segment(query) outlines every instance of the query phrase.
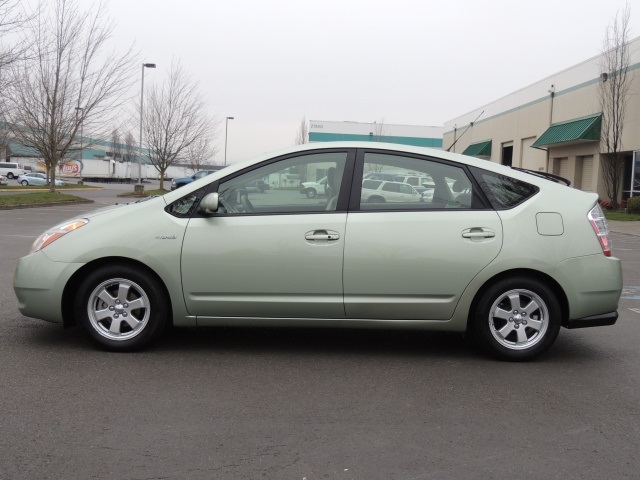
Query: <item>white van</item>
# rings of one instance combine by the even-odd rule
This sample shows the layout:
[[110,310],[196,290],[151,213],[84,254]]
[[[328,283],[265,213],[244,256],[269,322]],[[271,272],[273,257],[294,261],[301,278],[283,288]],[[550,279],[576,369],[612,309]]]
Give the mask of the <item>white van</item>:
[[0,175],[4,175],[10,179],[13,179],[25,173],[23,168],[21,164],[13,162],[0,162]]

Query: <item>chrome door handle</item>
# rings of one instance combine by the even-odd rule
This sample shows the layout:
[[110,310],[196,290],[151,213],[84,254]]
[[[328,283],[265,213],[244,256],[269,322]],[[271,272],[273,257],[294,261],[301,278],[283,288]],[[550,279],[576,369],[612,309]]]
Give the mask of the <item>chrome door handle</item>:
[[495,232],[491,230],[485,230],[481,228],[474,228],[472,229],[464,230],[462,233],[462,237],[467,238],[491,238],[495,237]]
[[340,237],[337,232],[330,232],[318,230],[318,231],[309,232],[305,234],[305,239],[309,241],[337,241]]

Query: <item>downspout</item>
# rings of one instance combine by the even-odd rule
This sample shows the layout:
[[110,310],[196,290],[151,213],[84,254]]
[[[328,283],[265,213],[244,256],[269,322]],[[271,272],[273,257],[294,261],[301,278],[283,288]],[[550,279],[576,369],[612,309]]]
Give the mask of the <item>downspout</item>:
[[[549,128],[553,123],[553,110],[555,91],[555,86],[553,83],[548,91],[550,94],[550,101],[549,124]],[[550,148],[545,149],[547,153],[546,164],[546,172],[549,173],[550,163]]]

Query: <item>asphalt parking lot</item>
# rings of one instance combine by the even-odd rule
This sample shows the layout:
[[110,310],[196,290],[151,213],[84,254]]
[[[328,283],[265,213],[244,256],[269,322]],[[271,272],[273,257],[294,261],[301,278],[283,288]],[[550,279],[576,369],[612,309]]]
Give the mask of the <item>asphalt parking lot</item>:
[[[0,478],[13,479],[151,479],[383,479],[560,478],[565,479],[640,478],[640,237],[613,233],[614,254],[623,260],[625,289],[616,326],[570,331],[563,329],[553,349],[536,362],[521,364],[496,362],[477,353],[461,335],[421,332],[279,329],[174,329],[152,350],[134,354],[114,354],[95,350],[79,329],[68,329],[20,316],[11,286],[16,260],[27,253],[34,238],[49,225],[93,208],[87,205],[0,211],[0,400]],[[78,194],[94,198],[97,207],[122,201],[115,187]]]

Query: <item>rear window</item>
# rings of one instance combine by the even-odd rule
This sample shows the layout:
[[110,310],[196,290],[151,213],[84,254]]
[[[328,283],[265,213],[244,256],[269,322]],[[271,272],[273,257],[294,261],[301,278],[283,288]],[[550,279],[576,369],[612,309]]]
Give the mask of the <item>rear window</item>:
[[473,168],[473,172],[483,191],[488,198],[493,208],[500,210],[512,208],[523,202],[537,193],[539,189],[535,186],[508,176]]

